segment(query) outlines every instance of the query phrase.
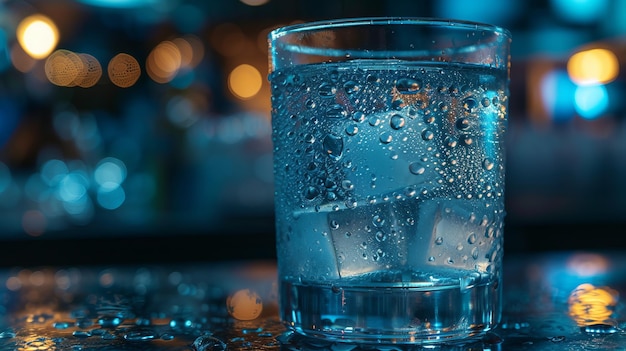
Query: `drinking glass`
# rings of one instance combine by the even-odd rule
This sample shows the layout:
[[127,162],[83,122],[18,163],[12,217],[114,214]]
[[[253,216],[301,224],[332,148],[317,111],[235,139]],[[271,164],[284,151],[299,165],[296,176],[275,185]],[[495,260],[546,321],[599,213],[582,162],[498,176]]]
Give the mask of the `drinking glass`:
[[431,343],[470,338],[495,328],[501,314],[505,161],[504,137],[506,131],[511,38],[508,30],[488,24],[430,18],[350,18],[297,24],[276,29],[269,34],[270,72],[274,158],[276,231],[281,321],[298,334],[331,340],[367,343]]

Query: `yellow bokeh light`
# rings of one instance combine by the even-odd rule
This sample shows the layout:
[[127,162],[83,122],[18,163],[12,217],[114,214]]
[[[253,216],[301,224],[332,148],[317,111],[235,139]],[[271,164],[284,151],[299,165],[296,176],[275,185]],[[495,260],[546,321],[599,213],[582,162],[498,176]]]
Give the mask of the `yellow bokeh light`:
[[611,51],[606,49],[597,48],[578,52],[571,56],[567,63],[567,69],[570,79],[574,82],[580,85],[601,84],[605,84],[615,80],[619,73],[619,63],[615,54]]
[[182,55],[178,46],[171,41],[163,41],[152,50],[149,55],[146,62],[146,69],[148,74],[155,82],[164,83],[171,81],[176,75],[182,64]]
[[263,309],[263,303],[261,298],[255,291],[248,289],[242,289],[229,296],[226,301],[228,312],[233,318],[240,320],[253,320],[259,317]]
[[236,96],[242,99],[247,99],[253,97],[260,91],[262,84],[262,76],[258,69],[248,64],[241,64],[231,71],[228,78],[228,85],[231,92]]
[[47,17],[42,15],[33,15],[23,19],[19,24],[16,31],[18,41],[25,52],[35,59],[42,59],[48,56],[53,51],[57,44],[59,39],[59,35],[58,30],[54,22]]
[[569,310],[569,314],[579,326],[584,326],[601,324],[610,325],[617,325],[613,317],[615,307],[619,299],[619,292],[608,287],[596,287],[591,284],[585,283],[576,287],[570,294],[568,300]]

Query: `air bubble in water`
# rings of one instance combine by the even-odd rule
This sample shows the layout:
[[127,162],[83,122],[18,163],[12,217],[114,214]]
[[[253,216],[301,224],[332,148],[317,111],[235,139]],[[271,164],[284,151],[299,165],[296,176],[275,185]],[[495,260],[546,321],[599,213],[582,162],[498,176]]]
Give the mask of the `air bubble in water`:
[[378,231],[375,235],[376,240],[379,242],[383,242],[387,239],[387,235],[382,231]]
[[384,224],[385,223],[385,219],[378,215],[375,215],[372,219],[372,224],[377,227],[382,227]]

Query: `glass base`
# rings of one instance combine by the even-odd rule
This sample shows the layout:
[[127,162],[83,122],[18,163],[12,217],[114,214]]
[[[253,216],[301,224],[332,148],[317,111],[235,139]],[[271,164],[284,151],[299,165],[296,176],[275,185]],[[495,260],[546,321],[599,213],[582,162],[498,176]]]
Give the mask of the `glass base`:
[[281,286],[281,318],[288,328],[299,334],[316,339],[325,339],[329,341],[386,344],[421,344],[438,343],[478,338],[494,328],[500,317],[500,288],[492,282],[461,288],[459,284],[453,285],[418,287],[388,286],[364,287],[340,287],[329,285],[314,285],[283,282]]

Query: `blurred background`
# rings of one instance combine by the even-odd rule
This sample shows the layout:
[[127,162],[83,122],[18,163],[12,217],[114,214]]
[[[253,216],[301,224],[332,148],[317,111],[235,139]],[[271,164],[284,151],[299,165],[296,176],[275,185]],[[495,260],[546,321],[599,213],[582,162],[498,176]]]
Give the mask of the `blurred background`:
[[199,261],[238,258],[271,258],[275,255],[269,85],[267,81],[267,33],[276,27],[302,21],[361,16],[433,16],[486,22],[508,28],[513,36],[506,204],[505,249],[512,252],[606,248],[615,248],[626,231],[626,89],[626,0],[439,0],[435,1],[299,0],[50,0],[14,1],[2,0],[0,10],[0,264],[9,265],[163,261]]

